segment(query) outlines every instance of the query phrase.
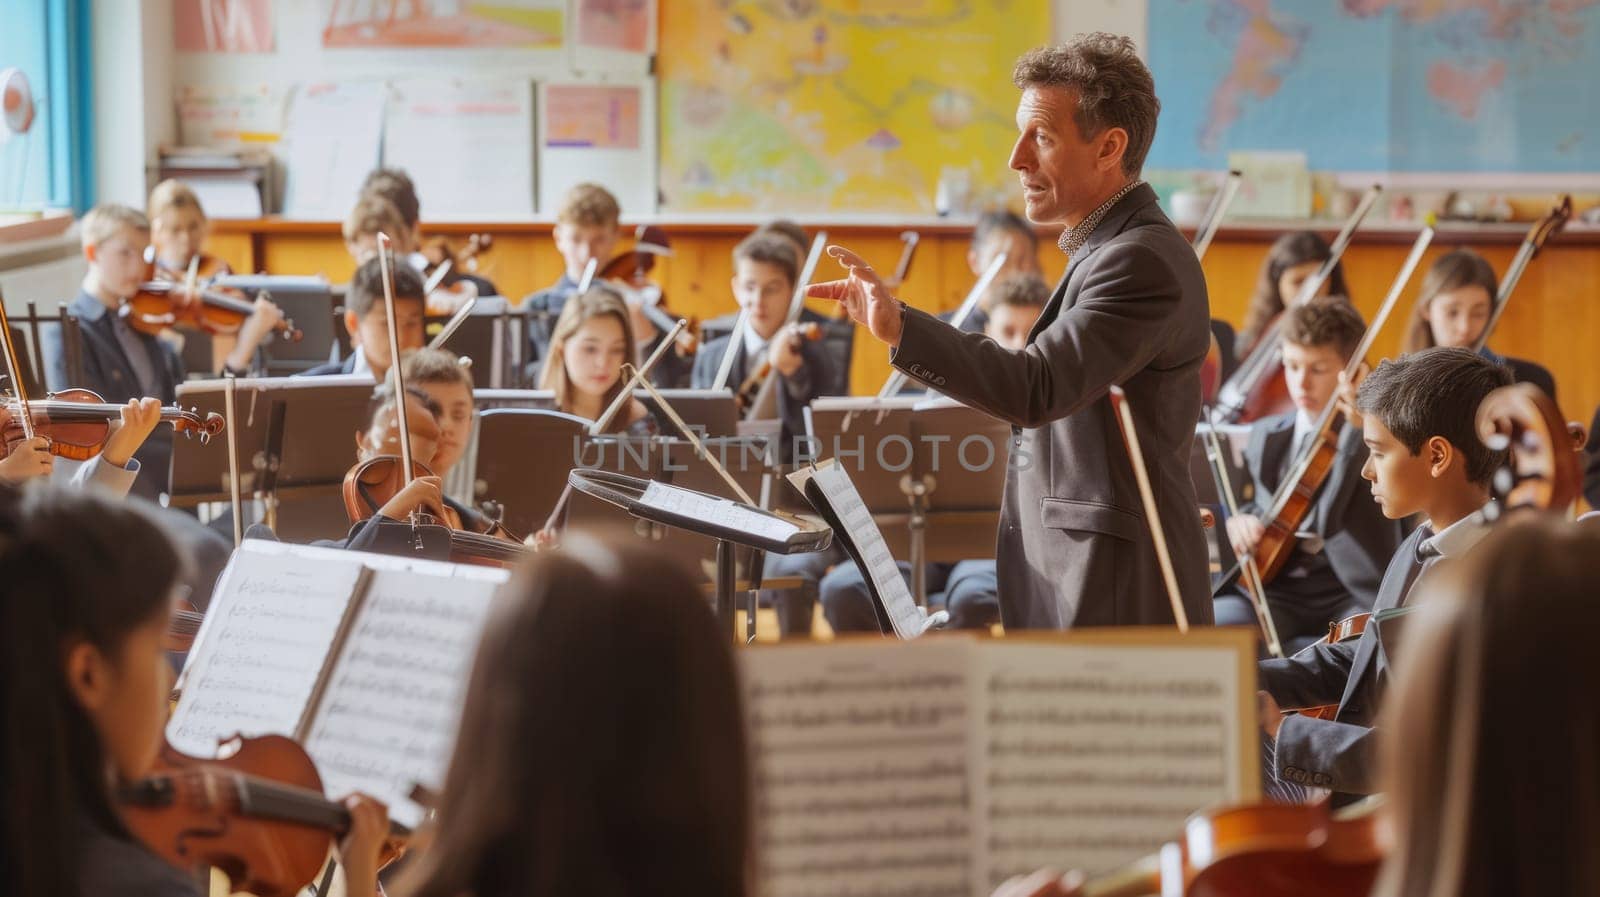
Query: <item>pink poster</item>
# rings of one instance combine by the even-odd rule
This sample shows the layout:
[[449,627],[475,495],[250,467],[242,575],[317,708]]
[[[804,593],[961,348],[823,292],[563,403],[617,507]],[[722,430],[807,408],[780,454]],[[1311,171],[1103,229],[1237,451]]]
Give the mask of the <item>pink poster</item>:
[[643,54],[647,52],[650,24],[651,0],[577,0],[577,44],[581,47],[591,47]]
[[181,52],[227,52],[232,53],[273,52],[274,45],[272,0],[174,0],[173,11],[176,49]]
[[565,0],[501,0],[495,3],[473,3],[462,0],[408,0],[404,2],[363,2],[359,0],[327,0],[328,16],[323,29],[323,47],[367,47],[536,48],[553,49],[562,46],[565,23]]
[[546,147],[557,147],[636,150],[640,147],[641,109],[640,89],[636,87],[549,85],[544,92],[544,120],[543,139]]

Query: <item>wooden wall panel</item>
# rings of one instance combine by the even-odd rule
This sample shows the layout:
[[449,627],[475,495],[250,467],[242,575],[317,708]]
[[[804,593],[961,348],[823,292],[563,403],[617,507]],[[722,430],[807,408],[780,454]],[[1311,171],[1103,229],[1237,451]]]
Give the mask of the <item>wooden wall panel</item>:
[[[1498,351],[1539,361],[1551,369],[1558,381],[1562,408],[1570,418],[1588,420],[1600,398],[1600,365],[1593,360],[1600,341],[1600,241],[1582,233],[1560,237],[1530,266],[1490,345]],[[269,221],[216,222],[210,248],[241,270],[263,269],[275,273],[322,273],[335,283],[348,280],[353,267],[334,223]],[[675,254],[658,264],[658,276],[673,312],[705,321],[737,310],[729,288],[732,249],[750,228],[699,224],[669,228]],[[484,272],[514,301],[559,279],[563,266],[546,224],[442,224],[439,229],[455,235],[484,230],[495,235],[495,247],[483,258]],[[965,257],[969,230],[943,226],[924,231],[915,264],[900,295],[914,306],[937,312],[956,308],[973,282]],[[1223,230],[1204,261],[1213,314],[1238,326],[1274,231]],[[1347,275],[1356,306],[1369,318],[1379,306],[1409,248],[1409,234],[1361,234],[1346,256]],[[850,247],[884,270],[892,269],[900,253],[899,228],[852,226],[829,228],[830,240]],[[869,338],[859,338],[849,384],[857,395],[875,392],[889,372],[886,349]],[[1514,238],[1502,233],[1488,240],[1442,231],[1426,261],[1460,245],[1475,245],[1501,273],[1515,252]],[[1411,282],[1371,356],[1373,360],[1395,353],[1425,266]],[[1048,234],[1041,233],[1040,263],[1052,285],[1065,268],[1066,260],[1054,247]],[[840,266],[825,257],[816,275],[819,280],[843,276]],[[830,303],[813,301],[812,308],[828,314]]]

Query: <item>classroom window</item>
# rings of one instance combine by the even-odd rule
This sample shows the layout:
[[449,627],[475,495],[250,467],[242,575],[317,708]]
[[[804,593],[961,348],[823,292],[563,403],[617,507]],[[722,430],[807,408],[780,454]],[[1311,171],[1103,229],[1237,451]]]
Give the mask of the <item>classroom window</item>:
[[0,116],[0,213],[65,207],[81,213],[93,202],[89,63],[88,0],[6,0],[5,26],[0,27],[0,70],[18,69],[26,79],[33,109],[32,120],[20,134],[15,129],[27,118],[19,104],[24,101],[13,80],[5,94]]

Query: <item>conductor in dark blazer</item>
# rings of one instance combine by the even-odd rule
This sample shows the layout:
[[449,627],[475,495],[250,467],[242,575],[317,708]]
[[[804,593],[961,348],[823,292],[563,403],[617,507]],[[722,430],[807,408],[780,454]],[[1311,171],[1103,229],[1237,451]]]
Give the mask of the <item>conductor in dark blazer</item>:
[[1059,246],[1072,260],[1021,351],[1010,351],[980,334],[965,334],[897,300],[859,256],[838,246],[829,250],[849,271],[848,279],[812,286],[811,295],[837,299],[877,337],[893,346],[893,365],[932,388],[1012,423],[1013,436],[996,549],[1002,622],[1008,629],[1175,623],[1134,476],[1107,392],[1120,384],[1128,395],[1188,621],[1202,626],[1213,621],[1206,550],[1188,464],[1201,402],[1200,367],[1209,345],[1209,311],[1203,274],[1193,249],[1158,207],[1156,193],[1138,177],[1155,132],[1159,104],[1150,73],[1127,38],[1093,33],[1024,55],[1012,78],[1023,91],[1016,116],[1020,134],[1009,163],[1020,175],[1030,221],[1064,227]]

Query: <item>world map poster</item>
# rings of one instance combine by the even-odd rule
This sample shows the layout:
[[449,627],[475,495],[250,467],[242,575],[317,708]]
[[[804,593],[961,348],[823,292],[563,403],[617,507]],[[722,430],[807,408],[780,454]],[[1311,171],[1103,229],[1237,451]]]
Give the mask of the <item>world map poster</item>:
[[935,194],[945,168],[963,170],[973,196],[997,195],[1016,181],[1005,165],[1016,133],[1015,112],[1019,93],[1009,78],[1018,55],[1050,40],[1050,3],[1046,0],[675,0],[659,5],[660,175],[664,211],[866,212],[935,214]]
[[1600,170],[1600,0],[1149,0],[1148,57],[1164,107],[1148,166],[1161,169],[1219,169],[1230,150],[1305,150],[1311,169],[1344,171],[1585,173]]

